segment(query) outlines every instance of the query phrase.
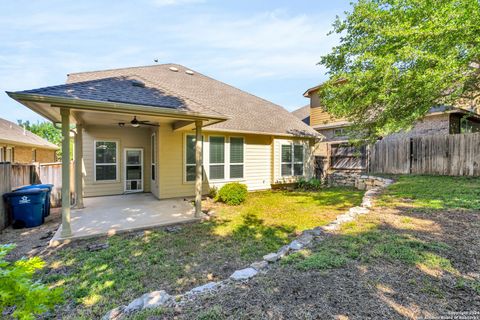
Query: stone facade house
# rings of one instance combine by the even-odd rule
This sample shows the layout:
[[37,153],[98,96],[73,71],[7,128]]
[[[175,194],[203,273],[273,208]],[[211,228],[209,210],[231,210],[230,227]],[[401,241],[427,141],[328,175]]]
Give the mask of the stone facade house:
[[38,136],[18,125],[12,122],[0,118],[0,162],[25,163],[48,163],[56,161],[56,152],[59,148],[58,146]]

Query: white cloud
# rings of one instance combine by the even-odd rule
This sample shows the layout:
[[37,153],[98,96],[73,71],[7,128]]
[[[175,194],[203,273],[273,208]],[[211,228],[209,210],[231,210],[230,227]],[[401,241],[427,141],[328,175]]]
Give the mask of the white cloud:
[[330,20],[317,16],[304,14],[292,16],[282,11],[273,11],[260,14],[247,18],[238,18],[230,16],[220,16],[208,15],[192,16],[188,18],[188,23],[171,26],[169,31],[173,41],[197,48],[196,55],[205,55],[203,65],[207,64],[209,67],[242,76],[248,76],[256,78],[267,77],[287,77],[323,74],[324,70],[316,65],[320,59],[321,55],[327,53],[337,40],[334,36],[326,36],[331,27]]

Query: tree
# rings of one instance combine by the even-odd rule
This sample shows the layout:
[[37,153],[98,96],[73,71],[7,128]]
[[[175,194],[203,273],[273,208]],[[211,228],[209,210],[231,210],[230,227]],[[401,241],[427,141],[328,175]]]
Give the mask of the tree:
[[50,288],[33,279],[35,272],[43,268],[45,264],[39,257],[35,257],[27,259],[23,258],[14,262],[10,262],[5,259],[6,255],[16,246],[12,244],[0,245],[0,315],[6,309],[13,308],[12,313],[13,317],[19,319],[34,319],[35,315],[39,315],[53,309],[55,305],[59,303],[63,300],[63,289],[59,288]]
[[340,43],[328,54],[322,57],[320,63],[327,67],[330,78],[318,91],[325,109],[335,117],[350,120],[353,124],[352,128],[356,138],[374,139],[410,127],[427,113],[430,108],[436,105],[450,105],[461,100],[469,104],[475,104],[479,97],[480,59],[480,2],[476,0],[359,0],[347,14],[344,19],[337,18],[333,25],[333,33],[340,34]]

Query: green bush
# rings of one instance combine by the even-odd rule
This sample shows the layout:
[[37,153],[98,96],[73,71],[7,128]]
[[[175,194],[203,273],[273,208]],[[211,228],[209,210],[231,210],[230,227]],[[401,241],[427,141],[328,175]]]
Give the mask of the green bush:
[[309,180],[304,179],[303,177],[299,179],[297,183],[297,188],[302,190],[309,191],[316,191],[320,190],[322,186],[322,182],[318,179],[313,178]]
[[12,244],[0,245],[0,314],[7,308],[13,308],[12,317],[19,319],[33,319],[38,315],[50,310],[58,303],[62,301],[62,289],[58,288],[50,289],[46,286],[32,279],[35,272],[44,267],[45,263],[38,257],[28,259],[24,258],[18,260],[14,262],[9,262],[5,260],[6,255],[16,246]]
[[247,194],[247,186],[237,182],[233,182],[235,183],[230,183],[226,184],[218,191],[217,200],[225,203],[229,205],[239,205],[245,201]]
[[218,192],[218,188],[215,186],[211,186],[209,189],[208,197],[214,199],[217,197]]

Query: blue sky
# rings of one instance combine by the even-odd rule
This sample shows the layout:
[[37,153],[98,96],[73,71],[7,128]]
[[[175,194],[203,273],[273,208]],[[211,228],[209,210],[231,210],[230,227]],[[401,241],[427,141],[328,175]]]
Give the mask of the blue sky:
[[350,0],[329,1],[325,0],[313,1],[242,1],[176,0],[104,1],[16,0],[2,2],[0,9],[0,117],[13,121],[20,119],[34,121],[43,119],[8,97],[4,92],[42,87],[64,83],[67,73],[112,68],[154,64],[153,59],[158,59],[160,63],[178,63],[293,110],[309,102],[301,95],[306,89],[326,80],[325,69],[315,64],[338,40],[337,35],[327,36],[336,15],[342,15],[349,7]]

